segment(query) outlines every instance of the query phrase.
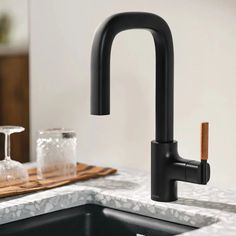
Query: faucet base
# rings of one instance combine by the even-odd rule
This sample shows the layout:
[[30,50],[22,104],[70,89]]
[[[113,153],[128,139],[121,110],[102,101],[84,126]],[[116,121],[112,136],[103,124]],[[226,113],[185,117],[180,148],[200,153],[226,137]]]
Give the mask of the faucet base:
[[207,163],[202,161],[200,162],[181,158],[178,153],[177,148],[177,142],[175,141],[168,143],[160,143],[156,141],[152,141],[151,144],[151,199],[157,201],[168,202],[177,200],[177,181],[182,181],[189,182],[197,184],[205,184],[209,181],[210,177],[210,165]]
[[176,141],[169,143],[159,143],[153,140],[151,143],[151,199],[157,201],[168,202],[177,200],[177,184],[176,180],[172,179],[171,173],[170,169],[171,169],[173,164],[178,157],[177,147],[177,143]]
[[172,181],[175,182],[172,184],[174,185],[170,187],[168,193],[168,195],[167,193],[163,199],[163,196],[159,195],[154,195],[152,192],[151,197],[151,199],[155,201],[164,202],[169,202],[176,201],[178,199],[177,194],[177,185],[176,181]]

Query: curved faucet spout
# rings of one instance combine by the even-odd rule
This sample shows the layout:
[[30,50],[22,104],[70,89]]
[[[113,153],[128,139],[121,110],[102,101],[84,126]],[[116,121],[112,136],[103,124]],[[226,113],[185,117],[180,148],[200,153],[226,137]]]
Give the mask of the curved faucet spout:
[[99,28],[96,33],[92,48],[91,62],[91,76],[92,80],[91,89],[91,114],[98,115],[106,115],[110,114],[110,58],[112,43],[115,36],[122,31],[132,29],[145,29],[151,32],[154,40],[156,53],[156,141],[162,143],[169,143],[173,141],[173,44],[170,30],[166,22],[158,16],[150,13],[136,12],[130,12],[126,13],[117,14],[107,19]]

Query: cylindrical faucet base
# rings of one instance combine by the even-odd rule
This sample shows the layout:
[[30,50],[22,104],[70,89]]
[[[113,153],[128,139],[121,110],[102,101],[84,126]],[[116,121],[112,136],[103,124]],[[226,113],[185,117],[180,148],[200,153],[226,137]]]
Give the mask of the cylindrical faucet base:
[[151,199],[157,201],[168,202],[177,200],[177,183],[176,181],[171,179],[169,168],[173,163],[175,159],[178,155],[177,148],[177,142],[167,143],[159,143],[155,141],[152,141],[151,144]]

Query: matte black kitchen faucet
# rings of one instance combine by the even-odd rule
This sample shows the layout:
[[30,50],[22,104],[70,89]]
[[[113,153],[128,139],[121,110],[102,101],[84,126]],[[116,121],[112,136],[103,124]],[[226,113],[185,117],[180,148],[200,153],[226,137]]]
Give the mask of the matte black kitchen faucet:
[[128,12],[114,15],[108,18],[98,29],[95,36],[92,48],[91,63],[91,114],[96,115],[106,115],[110,114],[110,60],[111,48],[114,37],[121,31],[132,29],[145,29],[151,32],[154,40],[156,53],[156,136],[155,140],[151,142],[151,199],[165,202],[177,200],[177,180],[201,184],[206,184],[210,178],[210,167],[206,160],[202,160],[201,162],[184,159],[179,156],[177,149],[177,142],[173,140],[173,74],[174,60],[172,36],[168,24],[160,17],[151,13],[135,12]]

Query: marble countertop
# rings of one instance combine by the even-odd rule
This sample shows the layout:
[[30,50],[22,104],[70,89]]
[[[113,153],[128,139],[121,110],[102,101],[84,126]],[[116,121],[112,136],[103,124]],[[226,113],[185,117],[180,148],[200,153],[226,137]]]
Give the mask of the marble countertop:
[[156,218],[193,226],[201,228],[181,235],[189,235],[193,236],[200,235],[211,235],[236,236],[236,192],[230,191],[222,191],[214,187],[197,185],[185,183],[178,183],[179,188],[178,192],[179,198],[177,201],[169,203],[155,202],[150,199],[150,174],[143,172],[131,170],[119,170],[118,173],[104,178],[100,178],[56,188],[22,196],[6,198],[0,200],[0,224],[11,222],[30,217],[76,206],[86,204],[96,204],[131,212]]

